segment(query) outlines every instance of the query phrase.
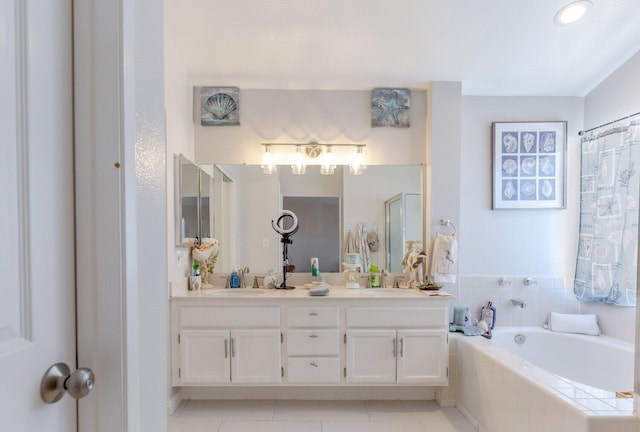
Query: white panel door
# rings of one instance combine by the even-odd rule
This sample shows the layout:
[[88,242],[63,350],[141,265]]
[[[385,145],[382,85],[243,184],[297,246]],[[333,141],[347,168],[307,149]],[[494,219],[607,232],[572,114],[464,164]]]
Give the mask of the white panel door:
[[233,383],[278,383],[282,381],[281,362],[281,334],[279,329],[259,330],[246,329],[248,330],[231,330],[231,370]]
[[397,365],[397,382],[402,383],[416,383],[445,384],[447,379],[446,374],[446,333],[440,330],[398,330]]
[[348,330],[347,334],[346,355],[346,381],[352,383],[396,383],[396,330]]
[[180,334],[180,349],[181,353],[180,370],[180,376],[182,384],[201,384],[228,383],[231,377],[230,370],[230,339],[228,330],[183,330]]
[[67,395],[55,405],[48,405],[41,400],[39,391],[42,375],[53,363],[64,362],[75,370],[75,292],[74,237],[72,69],[72,12],[70,0],[28,2],[21,0],[0,0],[0,134],[2,138],[2,156],[0,160],[0,237],[4,245],[0,250],[0,426],[3,431],[35,432],[45,430],[52,432],[70,432],[76,430],[76,401]]

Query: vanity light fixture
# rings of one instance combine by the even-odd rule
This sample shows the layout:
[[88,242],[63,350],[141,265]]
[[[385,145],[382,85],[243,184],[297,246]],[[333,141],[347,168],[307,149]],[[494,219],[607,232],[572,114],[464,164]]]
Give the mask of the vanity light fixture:
[[[306,165],[320,165],[320,172],[324,175],[334,174],[337,165],[348,165],[350,174],[357,175],[362,174],[366,168],[366,144],[319,144],[314,141],[305,144],[283,143],[263,143],[264,149],[262,156],[261,167],[265,174],[275,174],[277,164],[287,164],[291,166],[292,173],[297,175],[306,174]],[[291,147],[295,147],[295,153],[290,152]]]
[[277,165],[275,164],[273,154],[271,153],[271,149],[269,145],[264,145],[264,151],[262,156],[262,160],[261,167],[265,174],[275,174],[277,171]]
[[554,23],[559,26],[566,26],[575,23],[581,19],[589,12],[593,5],[591,1],[587,0],[578,0],[566,5],[558,11],[554,17]]

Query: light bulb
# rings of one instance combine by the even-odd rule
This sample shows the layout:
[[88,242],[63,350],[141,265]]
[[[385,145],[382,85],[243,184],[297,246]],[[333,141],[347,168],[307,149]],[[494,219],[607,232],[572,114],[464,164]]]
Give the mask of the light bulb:
[[301,175],[306,173],[306,169],[305,158],[301,146],[296,146],[296,152],[294,156],[294,161],[291,166],[293,174],[297,175]]
[[274,161],[273,155],[270,150],[270,146],[265,146],[264,152],[262,156],[261,168],[265,174],[274,174],[278,171]]

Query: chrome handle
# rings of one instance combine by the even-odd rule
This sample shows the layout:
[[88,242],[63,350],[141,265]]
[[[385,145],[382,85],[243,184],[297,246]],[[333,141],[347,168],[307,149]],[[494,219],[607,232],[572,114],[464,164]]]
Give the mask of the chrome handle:
[[309,313],[310,316],[318,316],[318,312],[312,311],[314,312]]
[[235,342],[234,338],[231,338],[231,357],[234,358],[236,353],[235,348]]
[[318,335],[316,334],[313,334],[309,335],[309,338],[318,338]]
[[310,362],[310,365],[317,368],[318,367],[319,367],[317,363],[315,361],[311,361],[313,362]]
[[403,338],[400,338],[400,357],[403,357],[403,353],[404,349],[403,344]]
[[392,341],[392,351],[393,357],[396,357],[396,338],[393,338]]
[[93,371],[87,368],[80,368],[71,373],[69,366],[64,363],[56,363],[47,370],[42,378],[40,391],[41,397],[46,403],[53,403],[57,402],[63,397],[65,392],[75,399],[79,399],[88,395],[94,387],[95,381],[95,377]]
[[228,350],[228,341],[225,337],[224,342],[224,348],[225,358],[228,358],[229,351]]

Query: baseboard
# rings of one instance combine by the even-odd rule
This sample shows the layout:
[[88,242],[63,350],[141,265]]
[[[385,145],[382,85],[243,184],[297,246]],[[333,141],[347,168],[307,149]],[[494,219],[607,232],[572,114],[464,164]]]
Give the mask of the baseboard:
[[264,399],[289,400],[293,399],[306,400],[435,400],[435,387],[370,387],[365,387],[234,387],[182,387],[181,392],[181,399],[203,399],[218,400],[225,399],[229,400],[246,399]]
[[456,404],[456,407],[462,414],[472,425],[474,429],[479,430],[481,428],[478,421],[472,416],[462,404],[458,401]]
[[168,413],[169,415],[173,415],[182,401],[183,399],[182,389],[178,389],[178,390],[174,392],[171,396],[168,401]]

